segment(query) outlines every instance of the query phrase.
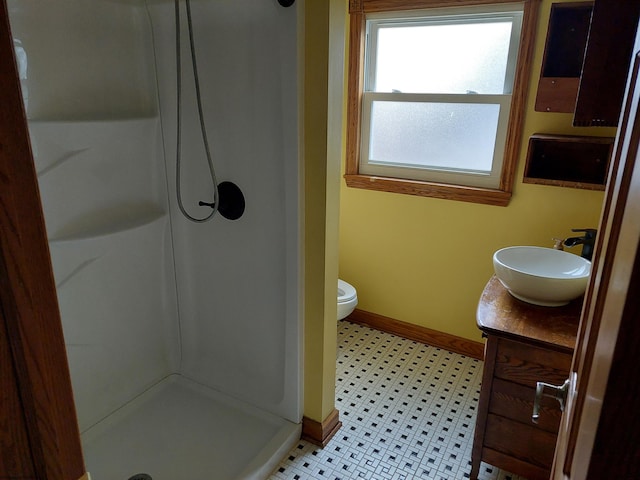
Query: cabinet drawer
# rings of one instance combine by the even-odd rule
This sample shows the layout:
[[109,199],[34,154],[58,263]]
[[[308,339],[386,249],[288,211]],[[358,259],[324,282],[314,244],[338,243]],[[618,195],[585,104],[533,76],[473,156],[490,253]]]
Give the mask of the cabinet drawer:
[[489,407],[489,412],[498,415],[541,429],[553,434],[557,434],[559,427],[562,415],[558,401],[552,398],[546,397],[542,397],[539,421],[535,425],[531,420],[535,393],[535,389],[496,378],[493,382]]
[[537,382],[541,381],[560,386],[568,377],[572,358],[570,354],[549,350],[520,343],[512,340],[498,339],[497,351],[495,360],[494,377],[527,386],[534,389]]
[[550,470],[554,455],[556,440],[556,435],[537,428],[496,415],[488,414],[484,440],[484,447],[489,448],[543,469]]

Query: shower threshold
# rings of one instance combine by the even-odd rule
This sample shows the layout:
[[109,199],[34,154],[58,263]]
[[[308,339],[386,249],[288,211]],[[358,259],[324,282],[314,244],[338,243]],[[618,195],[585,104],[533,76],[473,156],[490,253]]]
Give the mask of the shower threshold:
[[281,459],[295,444],[300,436],[300,426],[230,398],[179,375],[171,375],[129,403],[82,434],[82,438],[86,467],[93,480],[127,479],[139,472],[145,472],[155,480],[177,480],[200,479],[205,480],[266,479]]

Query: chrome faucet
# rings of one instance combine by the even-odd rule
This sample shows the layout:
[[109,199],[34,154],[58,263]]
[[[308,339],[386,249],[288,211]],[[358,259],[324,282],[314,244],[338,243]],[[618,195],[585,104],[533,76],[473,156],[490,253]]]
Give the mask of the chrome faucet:
[[586,228],[588,229],[572,229],[573,232],[584,232],[584,235],[581,237],[572,237],[568,238],[563,241],[563,245],[570,248],[576,245],[583,245],[581,255],[584,259],[590,260],[592,259],[597,231],[596,229]]

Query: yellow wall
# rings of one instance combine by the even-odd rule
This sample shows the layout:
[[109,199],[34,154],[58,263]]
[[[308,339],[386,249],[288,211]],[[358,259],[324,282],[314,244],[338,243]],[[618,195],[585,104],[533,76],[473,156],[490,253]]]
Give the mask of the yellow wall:
[[481,339],[475,323],[475,313],[477,301],[487,281],[493,273],[492,255],[495,250],[508,245],[528,245],[553,246],[552,237],[564,238],[571,235],[571,228],[597,227],[604,193],[569,188],[524,184],[522,180],[528,137],[534,133],[615,136],[615,129],[589,128],[575,128],[571,126],[571,115],[534,112],[534,103],[552,0],[542,0],[523,140],[512,200],[506,208],[349,188],[341,180],[340,235],[340,278],[352,283],[357,289],[360,309],[474,340]]

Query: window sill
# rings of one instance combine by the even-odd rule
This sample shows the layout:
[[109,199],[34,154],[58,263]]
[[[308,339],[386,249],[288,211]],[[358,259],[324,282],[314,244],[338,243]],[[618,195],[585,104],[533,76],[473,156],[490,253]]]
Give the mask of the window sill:
[[348,187],[387,192],[445,199],[498,206],[507,206],[511,197],[511,192],[501,190],[461,186],[385,177],[354,174],[346,174],[344,178]]

